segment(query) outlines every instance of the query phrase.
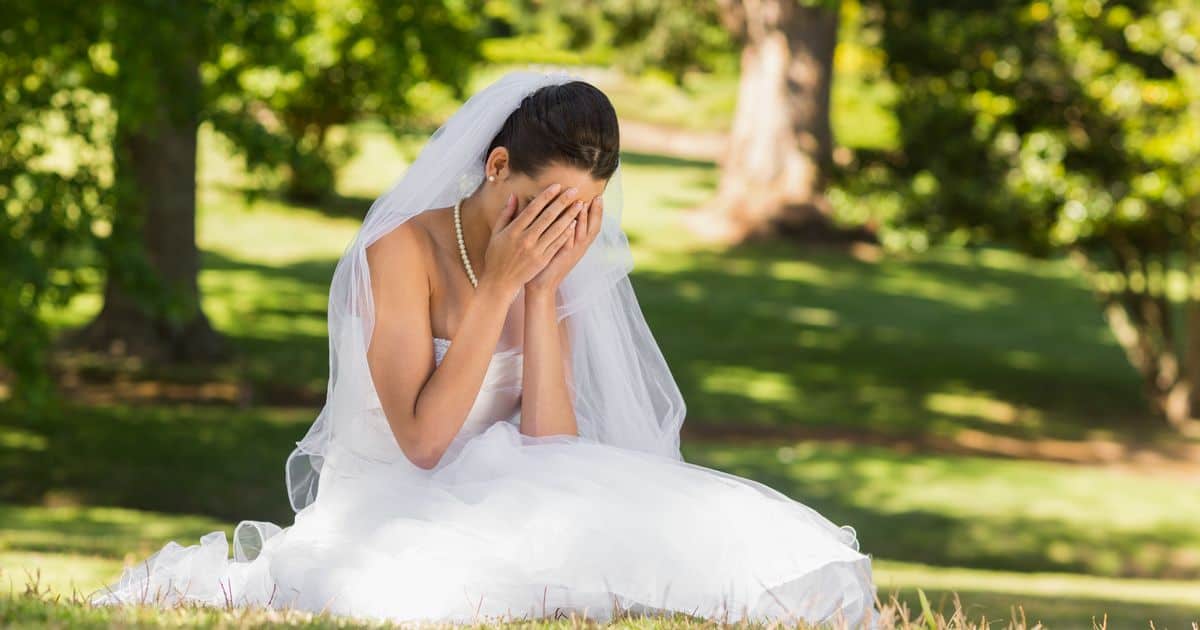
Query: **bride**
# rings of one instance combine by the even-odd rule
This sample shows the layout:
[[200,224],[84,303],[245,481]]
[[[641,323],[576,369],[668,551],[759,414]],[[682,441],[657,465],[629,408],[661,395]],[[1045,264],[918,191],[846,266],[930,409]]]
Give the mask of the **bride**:
[[856,532],[759,483],[683,462],[678,448],[685,408],[678,388],[643,318],[628,277],[633,262],[620,223],[622,196],[616,113],[604,93],[567,72],[511,72],[472,97],[435,133],[401,180],[375,202],[333,273],[328,313],[331,370],[325,406],[284,467],[296,521],[287,527],[245,520],[234,531],[232,561],[224,531],[213,532],[187,548],[172,542],[92,596],[93,603],[206,604],[290,608],[401,621],[465,622],[572,614],[602,621],[621,613],[681,613],[721,621],[798,621],[872,626],[878,620],[870,556],[859,553]]

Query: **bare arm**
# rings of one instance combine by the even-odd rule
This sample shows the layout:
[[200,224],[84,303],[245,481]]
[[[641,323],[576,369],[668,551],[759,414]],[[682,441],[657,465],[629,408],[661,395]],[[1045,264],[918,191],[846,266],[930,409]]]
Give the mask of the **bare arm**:
[[398,445],[411,462],[422,468],[433,468],[460,429],[479,391],[499,338],[507,311],[515,292],[506,291],[496,283],[482,284],[467,307],[451,345],[440,365],[435,367],[429,306],[430,288],[425,266],[424,245],[415,225],[403,224],[367,249],[375,308],[375,327],[367,354],[370,370],[385,415]]
[[578,435],[578,426],[574,409],[569,340],[565,323],[558,323],[556,298],[559,286],[569,271],[582,257],[599,232],[602,220],[603,201],[600,195],[588,203],[583,203],[571,232],[572,236],[557,253],[555,257],[535,279],[525,285],[525,329],[521,421],[521,432],[533,436],[566,434]]
[[520,431],[528,435],[537,436],[569,434],[577,436],[578,432],[569,383],[570,376],[566,358],[570,357],[565,325],[557,323],[555,292],[527,289],[525,297],[524,357]]
[[[511,303],[524,284],[547,264],[564,240],[571,217],[561,217],[563,204],[555,204],[546,212],[529,212],[513,218],[518,202],[513,196],[495,224],[485,255],[485,270],[454,334],[454,340],[439,366],[434,362],[430,305],[430,286],[427,269],[428,246],[418,227],[405,222],[366,249],[375,309],[375,326],[367,353],[369,369],[385,415],[397,444],[412,463],[423,468],[434,468],[462,426],[477,397],[500,336]],[[552,186],[538,196],[535,207],[540,210],[558,193],[558,186]]]

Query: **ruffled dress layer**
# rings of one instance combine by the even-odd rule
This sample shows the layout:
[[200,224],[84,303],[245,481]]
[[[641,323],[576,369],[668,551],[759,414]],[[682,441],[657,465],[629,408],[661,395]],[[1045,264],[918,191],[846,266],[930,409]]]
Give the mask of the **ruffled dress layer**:
[[[727,622],[749,620],[873,627],[878,620],[870,556],[860,553],[853,527],[836,525],[814,510],[756,482],[680,461],[571,437],[531,438],[518,432],[520,354],[497,355],[461,435],[436,469],[421,470],[402,457],[365,460],[357,455],[366,448],[398,451],[382,416],[362,423],[362,434],[335,449],[324,460],[317,497],[287,528],[246,520],[235,531],[234,558],[224,532],[213,532],[187,548],[172,542],[93,597],[94,603],[196,601],[208,604],[291,608],[397,621],[475,622],[492,619],[536,618],[575,614],[605,622],[617,613],[682,613]],[[440,341],[436,353],[439,361],[448,343]]]

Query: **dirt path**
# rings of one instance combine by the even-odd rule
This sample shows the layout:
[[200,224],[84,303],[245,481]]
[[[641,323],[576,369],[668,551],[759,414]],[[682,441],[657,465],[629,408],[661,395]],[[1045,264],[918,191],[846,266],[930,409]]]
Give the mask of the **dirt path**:
[[728,135],[718,132],[705,132],[673,128],[622,118],[619,122],[622,149],[642,153],[648,153],[692,160],[706,160],[717,162],[726,149]]

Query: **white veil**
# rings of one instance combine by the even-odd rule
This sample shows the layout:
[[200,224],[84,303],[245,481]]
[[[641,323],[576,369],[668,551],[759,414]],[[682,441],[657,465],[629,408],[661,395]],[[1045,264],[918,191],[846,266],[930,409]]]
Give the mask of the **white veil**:
[[[428,209],[449,206],[475,190],[482,181],[487,148],[511,113],[537,88],[584,79],[566,72],[515,71],[507,74],[472,97],[437,130],[399,181],[373,203],[362,225],[337,264],[331,287],[328,308],[330,371],[324,408],[285,464],[287,485],[293,510],[300,511],[316,498],[319,475],[327,452],[356,429],[347,423],[365,422],[366,413],[380,408],[365,356],[374,327],[374,307],[365,248],[408,219]],[[558,318],[567,320],[576,415],[581,438],[679,459],[679,430],[686,412],[682,396],[644,319],[628,276],[633,264],[628,242],[620,226],[622,206],[621,168],[619,163],[604,192],[604,219],[600,234],[560,287]]]

